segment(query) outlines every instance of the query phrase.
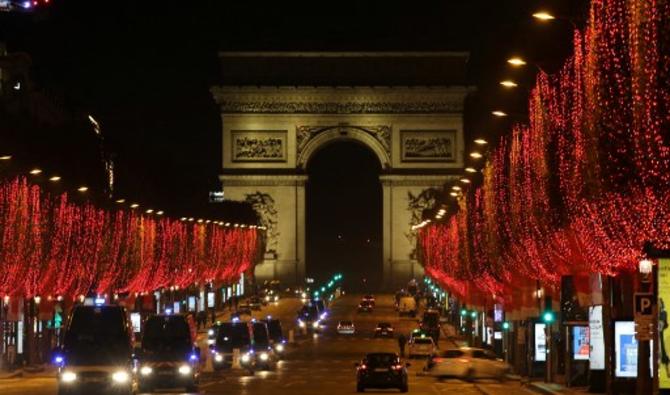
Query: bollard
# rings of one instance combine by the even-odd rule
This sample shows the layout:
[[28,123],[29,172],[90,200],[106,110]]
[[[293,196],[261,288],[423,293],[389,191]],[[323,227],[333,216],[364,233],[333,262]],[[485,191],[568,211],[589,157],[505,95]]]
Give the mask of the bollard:
[[233,354],[232,369],[241,369],[240,358],[240,349],[236,349],[233,349]]
[[214,354],[211,354],[209,353],[205,355],[206,360],[205,362],[205,366],[203,370],[203,372],[211,373],[214,372],[213,362]]
[[291,344],[295,343],[295,334],[293,329],[290,329],[288,333],[288,343]]

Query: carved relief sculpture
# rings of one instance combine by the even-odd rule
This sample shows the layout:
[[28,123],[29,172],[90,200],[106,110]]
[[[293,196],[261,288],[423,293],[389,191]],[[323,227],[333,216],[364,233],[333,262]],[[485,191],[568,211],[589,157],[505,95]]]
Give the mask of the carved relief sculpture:
[[278,230],[278,213],[275,207],[275,201],[271,195],[258,191],[252,194],[246,194],[245,201],[250,204],[255,211],[259,214],[261,225],[267,227],[266,259],[277,259],[277,250],[280,233]]
[[235,162],[277,162],[286,161],[286,131],[232,131],[231,135],[232,141],[232,160]]
[[411,229],[412,226],[422,222],[423,211],[432,207],[435,205],[441,193],[440,189],[434,188],[427,188],[417,195],[415,195],[410,191],[407,196],[408,200],[407,210],[411,212],[410,221],[408,225],[409,231],[405,232],[405,236],[409,242],[412,249],[410,255],[409,259],[416,259],[416,253],[417,231]]
[[438,131],[430,130],[419,130],[415,131],[401,131],[401,147],[402,153],[401,158],[403,162],[450,162],[456,160],[456,130],[450,130]]

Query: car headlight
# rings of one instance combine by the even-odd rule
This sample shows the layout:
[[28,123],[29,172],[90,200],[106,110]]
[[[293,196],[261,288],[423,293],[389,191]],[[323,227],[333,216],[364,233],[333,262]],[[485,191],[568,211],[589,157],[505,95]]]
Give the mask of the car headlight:
[[182,375],[187,375],[191,374],[192,370],[192,369],[190,366],[186,365],[182,365],[178,368],[178,372]]
[[274,299],[275,303],[276,302],[279,300],[279,296],[275,296]]
[[267,361],[269,359],[269,355],[266,353],[261,353],[259,356],[260,360],[263,361]]
[[319,322],[317,321],[312,324],[312,325],[314,329],[315,329],[319,328]]
[[153,370],[150,366],[144,366],[140,368],[140,371],[141,375],[146,376],[152,374]]
[[215,354],[214,358],[216,362],[221,362],[223,361],[223,357],[222,355],[217,353],[218,354]]
[[113,372],[112,378],[115,383],[125,383],[129,381],[129,374],[125,371],[118,371],[114,373]]
[[69,371],[64,371],[61,375],[60,377],[62,382],[69,383],[74,382],[77,378],[77,377],[76,373]]
[[270,297],[268,296],[266,296],[265,299],[265,301],[270,301]]
[[251,358],[249,354],[245,354],[241,356],[241,360],[243,363],[247,363],[250,362]]
[[282,344],[277,344],[275,348],[278,352],[283,352],[284,350],[284,345]]
[[307,327],[306,326],[305,322],[299,320],[298,322],[299,326],[299,327],[303,328]]
[[214,331],[213,329],[209,329],[208,332],[208,336],[212,336],[214,335]]

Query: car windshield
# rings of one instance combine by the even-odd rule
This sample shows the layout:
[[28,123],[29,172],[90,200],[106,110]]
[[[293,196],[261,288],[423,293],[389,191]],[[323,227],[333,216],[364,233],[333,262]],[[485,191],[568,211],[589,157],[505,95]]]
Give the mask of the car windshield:
[[219,326],[217,340],[217,345],[226,349],[231,349],[250,345],[251,340],[246,323],[224,323]]
[[373,367],[378,366],[382,366],[384,367],[394,365],[399,363],[398,357],[394,354],[369,354],[366,356],[365,363]]
[[306,319],[314,319],[318,317],[318,311],[315,305],[312,305],[308,306],[303,306],[303,307],[300,312],[300,316]]
[[418,338],[414,340],[414,343],[417,344],[425,345],[426,344],[431,344],[433,343],[432,339],[428,338]]
[[268,331],[265,323],[257,322],[252,324],[253,333],[254,337],[254,344],[260,346],[265,346],[269,345],[269,340]]
[[342,326],[353,326],[353,323],[350,321],[340,321],[339,325]]
[[437,326],[439,323],[439,315],[435,314],[429,314],[431,315],[426,314],[423,318],[423,323],[428,326]]
[[114,365],[127,362],[131,355],[130,337],[126,329],[125,311],[121,307],[101,306],[82,306],[75,309],[65,335],[64,342],[64,351],[68,365]]
[[170,356],[174,357],[187,355],[191,350],[192,345],[190,329],[184,317],[178,316],[155,316],[148,319],[145,328],[145,332],[142,341],[142,348],[145,354],[156,356]]
[[316,307],[318,310],[319,311],[324,311],[325,309],[324,301],[322,300],[316,300],[315,303]]
[[268,320],[267,323],[268,330],[270,334],[271,339],[275,341],[278,341],[283,340],[283,335],[282,331],[281,322],[278,320]]

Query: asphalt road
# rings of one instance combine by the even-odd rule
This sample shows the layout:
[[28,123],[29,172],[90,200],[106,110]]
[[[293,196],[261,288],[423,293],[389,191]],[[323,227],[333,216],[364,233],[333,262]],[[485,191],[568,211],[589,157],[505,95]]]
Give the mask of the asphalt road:
[[[291,348],[285,360],[280,362],[276,372],[258,372],[252,375],[241,372],[203,373],[199,390],[204,394],[261,394],[314,395],[355,394],[355,364],[366,352],[383,351],[398,351],[397,339],[375,339],[372,335],[377,323],[382,321],[391,322],[397,333],[408,333],[417,326],[415,319],[399,318],[392,306],[392,297],[388,295],[377,296],[377,308],[370,314],[357,314],[356,307],[359,299],[358,295],[347,295],[334,302],[322,333],[296,336],[297,344]],[[439,394],[456,393],[460,395],[477,394],[506,395],[533,394],[513,380],[502,383],[484,380],[472,383],[455,380],[437,381],[431,377],[417,376],[424,364],[424,360],[410,360],[409,377],[409,392],[416,394]],[[56,383],[54,378],[35,377],[27,378],[0,380],[0,392],[4,395],[51,395],[56,393]],[[265,307],[262,312],[254,312],[257,319],[269,314],[281,319],[286,330],[292,328],[300,302],[296,299],[284,299],[278,303]],[[356,325],[357,333],[352,336],[337,335],[335,328],[338,320],[351,319]],[[449,348],[457,345],[441,339],[439,348]],[[396,390],[366,390],[371,393],[399,392]]]

